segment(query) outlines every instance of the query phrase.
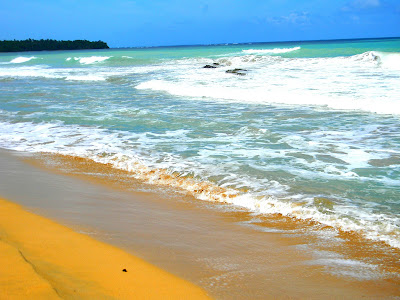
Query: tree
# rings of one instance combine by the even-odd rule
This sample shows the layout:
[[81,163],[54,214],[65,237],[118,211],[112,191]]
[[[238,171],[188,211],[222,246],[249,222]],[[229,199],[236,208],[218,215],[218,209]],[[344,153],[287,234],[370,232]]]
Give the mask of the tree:
[[31,51],[54,50],[70,50],[93,49],[108,49],[109,47],[106,42],[100,41],[96,41],[92,42],[87,40],[77,40],[71,41],[69,40],[65,41],[61,40],[61,41],[50,39],[43,40],[45,39],[38,40],[30,39],[24,40],[6,40],[0,41],[0,52],[14,52]]

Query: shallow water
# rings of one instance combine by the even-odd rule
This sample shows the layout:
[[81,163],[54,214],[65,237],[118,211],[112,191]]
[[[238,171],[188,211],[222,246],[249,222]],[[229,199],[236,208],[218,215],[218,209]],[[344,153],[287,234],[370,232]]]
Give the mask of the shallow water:
[[[400,248],[400,87],[400,39],[376,39],[347,41],[150,48],[0,54],[0,147],[21,151],[57,153],[89,158],[99,163],[110,163],[116,168],[131,171],[135,177],[157,185],[166,185],[191,194],[201,200],[226,202],[263,216],[276,213],[301,220],[311,220],[338,230],[358,232],[368,239],[383,242],[392,247]],[[242,75],[225,72],[236,68],[243,69]],[[215,64],[216,68],[202,68],[207,64]]]

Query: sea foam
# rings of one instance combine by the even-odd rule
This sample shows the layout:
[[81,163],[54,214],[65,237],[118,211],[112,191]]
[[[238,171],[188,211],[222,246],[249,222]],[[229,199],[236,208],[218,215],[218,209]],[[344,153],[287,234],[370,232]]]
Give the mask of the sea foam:
[[16,63],[14,64],[20,63],[24,63],[37,58],[38,57],[31,56],[33,57],[18,57],[11,60],[10,63]]
[[113,56],[92,56],[88,57],[74,57],[75,62],[76,61],[78,61],[82,64],[92,64],[102,62],[112,57]]
[[[221,58],[214,60],[220,66],[215,69],[201,69],[193,67],[193,61],[188,60],[187,66],[181,65],[168,73],[168,78],[161,77],[138,84],[135,88],[166,92],[173,95],[191,97],[198,99],[202,97],[219,101],[225,101],[263,104],[306,105],[324,107],[340,110],[352,110],[370,112],[382,114],[393,114],[400,115],[400,105],[398,101],[400,94],[398,87],[399,75],[394,69],[398,60],[398,54],[385,54],[370,52],[348,57],[320,58],[285,58],[273,56],[263,56],[247,55]],[[230,69],[235,68],[245,69],[246,76],[239,76],[225,73]],[[384,86],[382,84],[382,71],[386,77]]]
[[374,51],[370,54],[374,56],[374,59],[378,61],[379,65],[385,68],[396,70],[400,70],[400,53],[388,52],[382,52]]
[[291,52],[296,51],[301,49],[301,47],[294,47],[292,48],[283,48],[265,49],[250,49],[242,50],[243,53],[248,54],[256,54],[260,55],[265,54],[279,54]]
[[[119,131],[110,131],[94,127],[87,127],[54,123],[35,124],[28,122],[15,124],[3,122],[0,125],[0,146],[6,148],[22,151],[58,153],[88,158],[96,162],[111,165],[116,168],[132,172],[132,176],[151,184],[167,186],[183,190],[201,200],[228,203],[238,207],[247,209],[258,214],[277,214],[302,220],[311,220],[346,231],[354,231],[362,233],[365,237],[374,240],[383,241],[392,246],[400,248],[400,232],[398,216],[393,215],[375,214],[368,210],[346,202],[342,203],[338,202],[326,211],[316,204],[314,197],[310,197],[303,195],[290,195],[280,183],[266,181],[261,184],[263,188],[260,192],[235,187],[235,182],[246,182],[249,187],[254,179],[243,176],[238,177],[232,174],[223,178],[218,182],[212,182],[207,179],[212,173],[215,168],[211,165],[202,165],[198,162],[187,160],[183,161],[181,157],[169,155],[164,158],[145,156],[139,152],[145,152],[146,147],[136,153],[132,148],[127,148],[127,141],[133,141],[140,142],[144,147],[152,141],[169,139],[178,142],[186,137],[191,131],[181,129],[158,134],[142,133],[138,134]],[[189,176],[194,170],[200,170],[193,176]],[[219,165],[218,172],[223,171]]]

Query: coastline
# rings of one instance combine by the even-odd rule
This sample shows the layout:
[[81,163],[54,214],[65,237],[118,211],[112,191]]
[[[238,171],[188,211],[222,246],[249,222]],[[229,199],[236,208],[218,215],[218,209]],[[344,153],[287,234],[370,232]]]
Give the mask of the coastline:
[[26,52],[41,51],[68,50],[83,50],[88,49],[92,50],[97,49],[109,49],[108,45],[104,42],[101,41],[93,42],[86,40],[73,40],[75,41],[67,40],[63,40],[43,39],[39,40],[31,39],[27,39],[25,40],[0,40],[0,53]]
[[[0,196],[22,205],[27,210],[131,254],[198,286],[216,299],[325,298],[395,298],[400,296],[400,208],[399,204],[400,152],[400,109],[391,105],[397,101],[398,61],[399,39],[339,42],[335,43],[321,42],[300,46],[296,42],[283,47],[261,45],[156,49],[45,52],[28,55],[1,55],[0,147],[11,150],[0,152]],[[244,77],[229,74],[235,68],[248,70]],[[207,63],[217,68],[203,68]]]
[[[172,193],[162,197],[163,191],[148,191],[138,182],[127,181],[123,174],[112,173],[106,166],[77,159],[65,158],[44,156],[40,157],[1,150],[0,156],[2,183],[2,194],[32,211],[103,242],[110,244],[203,288],[209,295],[218,299],[267,299],[291,297],[315,299],[323,297],[334,297],[348,299],[366,296],[374,299],[395,297],[400,295],[397,279],[380,278],[359,280],[330,274],[325,267],[318,264],[318,259],[304,247],[316,240],[312,236],[290,235],[290,223],[286,233],[270,231],[263,225],[257,229],[248,222],[252,217],[248,212],[232,210],[222,204],[210,204]],[[361,265],[352,266],[356,271]]]

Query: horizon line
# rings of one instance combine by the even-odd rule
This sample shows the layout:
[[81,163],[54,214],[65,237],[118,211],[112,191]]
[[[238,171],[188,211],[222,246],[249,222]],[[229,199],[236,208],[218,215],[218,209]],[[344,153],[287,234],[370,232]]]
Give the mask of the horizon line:
[[114,47],[110,47],[110,49],[134,49],[157,48],[180,47],[184,47],[207,46],[218,46],[237,45],[241,45],[264,44],[270,44],[299,43],[322,42],[348,41],[360,40],[383,39],[396,39],[400,38],[400,36],[393,36],[391,37],[374,37],[352,38],[348,38],[326,39],[316,39],[304,40],[280,41],[258,42],[242,42],[222,43],[200,44],[183,44],[169,45],[147,46],[128,46]]

